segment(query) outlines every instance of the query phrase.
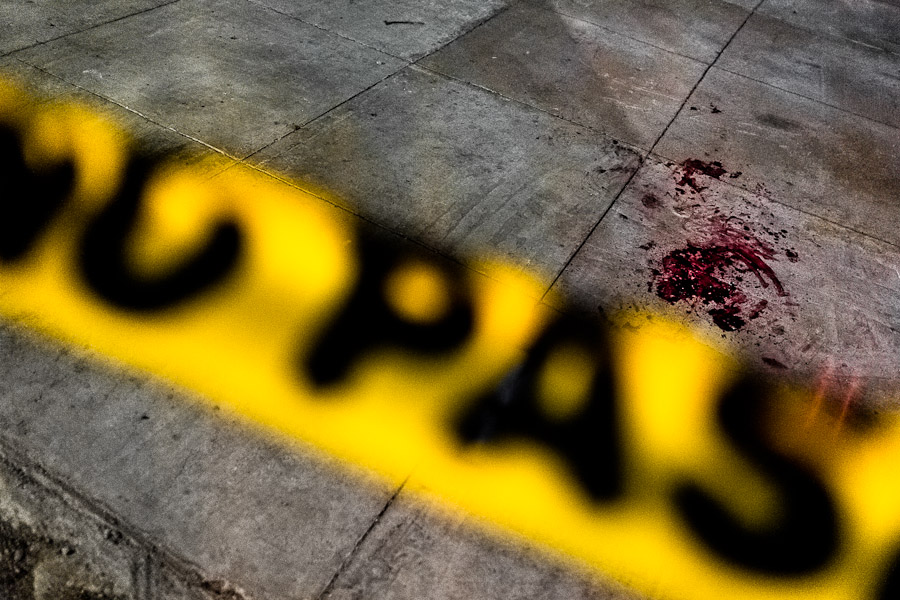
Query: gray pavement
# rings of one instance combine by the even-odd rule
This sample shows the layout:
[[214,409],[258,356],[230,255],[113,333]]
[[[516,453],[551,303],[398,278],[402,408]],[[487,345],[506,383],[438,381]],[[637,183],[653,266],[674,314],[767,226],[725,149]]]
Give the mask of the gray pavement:
[[[289,0],[0,1],[0,74],[17,79],[42,97],[78,99],[129,130],[141,146],[188,163],[203,158],[210,178],[242,162],[312,192],[352,222],[384,230],[462,263],[486,250],[537,274],[545,288],[608,310],[646,306],[725,338],[745,360],[774,374],[813,378],[825,368],[862,381],[870,405],[896,410],[900,380],[900,4],[886,0],[501,0],[293,2]],[[469,519],[439,511],[298,443],[272,438],[230,415],[206,410],[188,393],[78,350],[62,350],[9,323],[0,327],[0,596],[12,600],[111,600],[389,598],[634,598],[626,587],[554,555],[497,536]],[[667,296],[660,285],[674,261],[702,251],[716,260],[740,294],[728,319],[696,298]]]

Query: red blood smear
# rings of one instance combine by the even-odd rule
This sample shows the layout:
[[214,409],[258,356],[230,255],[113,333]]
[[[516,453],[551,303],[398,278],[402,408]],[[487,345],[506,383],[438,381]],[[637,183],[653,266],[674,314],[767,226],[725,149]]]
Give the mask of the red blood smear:
[[707,189],[703,186],[699,185],[696,179],[696,175],[701,174],[718,179],[727,172],[719,161],[710,162],[706,162],[696,159],[687,159],[681,163],[680,170],[680,180],[677,181],[677,185],[687,186],[698,192]]
[[[747,301],[745,294],[738,289],[736,284],[727,280],[735,273],[752,271],[765,288],[771,281],[780,296],[787,295],[772,269],[764,262],[759,249],[738,242],[725,245],[694,246],[689,244],[687,248],[672,251],[662,259],[662,270],[654,273],[657,295],[672,304],[682,300],[693,304],[715,305],[707,311],[718,326],[725,331],[736,331],[747,323],[741,312]],[[766,305],[759,302],[748,318],[756,318]]]
[[[743,281],[742,274],[752,272],[762,287],[767,288],[771,284],[779,296],[788,296],[773,269],[766,262],[775,258],[775,248],[754,235],[753,230],[737,216],[725,218],[716,207],[714,213],[699,218],[698,223],[706,223],[700,239],[689,240],[686,247],[672,251],[662,259],[661,268],[653,270],[653,279],[648,283],[651,290],[655,282],[657,295],[671,304],[684,300],[694,308],[701,304],[718,326],[725,331],[735,331],[744,326],[748,320],[757,319],[769,304],[764,298],[748,306],[749,298],[737,287]],[[699,175],[717,179],[729,173],[719,161],[707,162],[697,159],[686,159],[673,172],[677,203],[705,189],[698,181]],[[645,207],[654,206],[657,198],[648,194],[641,199]],[[797,254],[791,250],[785,254],[793,262],[798,260]],[[740,176],[741,172],[733,172],[732,179]],[[776,239],[786,231],[773,234]],[[767,234],[773,233],[763,226]],[[699,215],[705,214],[701,207]],[[701,194],[699,200],[705,200]]]

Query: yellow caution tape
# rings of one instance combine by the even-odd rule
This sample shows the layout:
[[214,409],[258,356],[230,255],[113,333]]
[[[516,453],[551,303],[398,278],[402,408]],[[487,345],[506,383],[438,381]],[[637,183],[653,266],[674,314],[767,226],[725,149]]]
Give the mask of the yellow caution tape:
[[616,328],[540,308],[538,284],[511,267],[495,280],[355,230],[341,214],[313,196],[244,168],[233,168],[207,182],[198,167],[160,164],[131,152],[120,132],[81,107],[57,104],[40,106],[11,85],[0,86],[0,315],[185,385],[264,426],[380,473],[391,482],[434,496],[514,533],[575,556],[651,596],[673,600],[900,599],[900,428],[894,419],[846,420],[818,410],[811,392],[762,382],[682,328],[645,314],[622,315]]

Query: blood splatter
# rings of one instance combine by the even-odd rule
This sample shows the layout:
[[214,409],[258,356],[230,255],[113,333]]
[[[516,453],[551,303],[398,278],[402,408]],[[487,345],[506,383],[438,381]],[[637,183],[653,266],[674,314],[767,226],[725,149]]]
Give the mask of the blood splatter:
[[672,251],[662,259],[662,268],[654,273],[657,295],[671,304],[684,300],[694,306],[699,303],[710,307],[707,312],[712,317],[715,324],[725,331],[735,331],[746,325],[746,320],[758,317],[766,305],[765,301],[758,303],[746,317],[741,316],[748,298],[738,287],[735,275],[749,271],[755,275],[763,287],[768,287],[770,282],[781,296],[787,295],[783,287],[772,269],[764,261],[768,256],[749,244],[734,242],[727,245],[710,244],[703,246],[689,245],[685,248]]
[[[687,302],[692,310],[704,310],[723,331],[738,331],[750,320],[758,318],[769,306],[766,299],[751,300],[742,289],[746,289],[745,275],[751,273],[762,288],[773,288],[779,297],[788,295],[775,272],[769,264],[776,256],[776,248],[757,237],[757,231],[768,233],[773,241],[777,241],[786,231],[775,232],[761,224],[749,224],[735,215],[726,217],[700,193],[706,189],[699,181],[700,174],[717,179],[729,173],[720,162],[688,159],[676,167],[673,173],[675,188],[675,207],[681,206],[679,214],[692,216],[692,234],[684,246],[668,252],[654,266],[649,287],[661,298],[671,304]],[[792,261],[798,260],[796,253],[789,249],[785,254]],[[647,196],[657,197],[647,194],[641,201],[647,206]]]
[[676,180],[676,185],[689,187],[698,193],[707,188],[700,185],[696,179],[697,174],[701,174],[718,179],[728,172],[719,161],[710,162],[706,162],[696,159],[687,159],[681,163],[676,176],[681,178]]
[[768,301],[762,298],[757,304],[750,313],[748,317],[751,320],[758,318],[763,311],[768,305]]

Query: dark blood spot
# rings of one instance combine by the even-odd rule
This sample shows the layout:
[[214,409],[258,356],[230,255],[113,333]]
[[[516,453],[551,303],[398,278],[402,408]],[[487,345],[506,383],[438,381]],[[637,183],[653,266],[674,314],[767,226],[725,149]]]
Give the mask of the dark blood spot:
[[660,201],[655,195],[651,194],[647,194],[641,199],[642,203],[645,207],[653,209],[659,207]]
[[725,306],[727,307],[713,309],[708,312],[712,317],[715,324],[725,331],[734,331],[739,329],[745,325],[746,321],[739,316],[740,308],[737,306]]
[[712,104],[710,104],[712,114],[717,114],[722,112],[719,108]]
[[788,367],[779,361],[775,359],[768,357],[763,357],[762,359],[764,363],[770,366],[780,369],[787,369]]
[[[703,177],[719,179],[726,175],[735,178],[742,174],[738,171],[731,173],[719,162],[690,158],[677,165],[666,163],[673,168],[671,186],[675,193],[669,192],[678,215],[690,219],[688,231],[693,232],[685,245],[659,258],[661,252],[649,261],[652,275],[647,289],[673,305],[681,300],[688,304],[690,311],[704,311],[723,331],[735,331],[745,326],[749,320],[757,319],[768,306],[768,300],[745,295],[745,286],[756,280],[761,288],[772,287],[779,297],[788,295],[768,262],[776,259],[776,249],[773,244],[788,234],[786,230],[774,231],[745,211],[727,217],[717,206],[719,195],[713,193],[707,197],[700,193],[706,189]],[[655,207],[659,199],[650,193],[641,198],[645,207]],[[791,261],[796,261],[797,254],[792,250],[784,250]],[[641,247],[650,252],[653,246],[646,244]],[[756,236],[765,234],[766,242]]]
[[791,250],[787,250],[785,253],[788,258],[791,262],[798,262],[799,258],[798,254],[795,251]]
[[[672,251],[663,258],[661,271],[654,273],[657,295],[671,304],[684,300],[694,306],[698,304],[713,305],[708,311],[716,325],[725,331],[734,331],[744,326],[747,322],[741,314],[747,299],[746,295],[738,289],[737,282],[741,282],[741,274],[749,271],[755,275],[763,287],[768,287],[770,281],[780,296],[787,295],[774,272],[763,259],[772,258],[771,249],[751,237],[750,240],[729,240],[729,244],[711,244],[704,246],[689,245],[685,248]],[[766,305],[766,301],[760,301],[747,318],[757,318]]]
[[687,159],[681,163],[681,164],[675,176],[681,178],[676,180],[676,185],[689,187],[698,192],[707,189],[696,181],[696,175],[701,174],[718,179],[728,172],[719,161],[711,162],[706,162],[696,159]]
[[762,298],[753,309],[751,313],[749,314],[748,319],[755,319],[759,317],[762,312],[768,305],[768,301]]

